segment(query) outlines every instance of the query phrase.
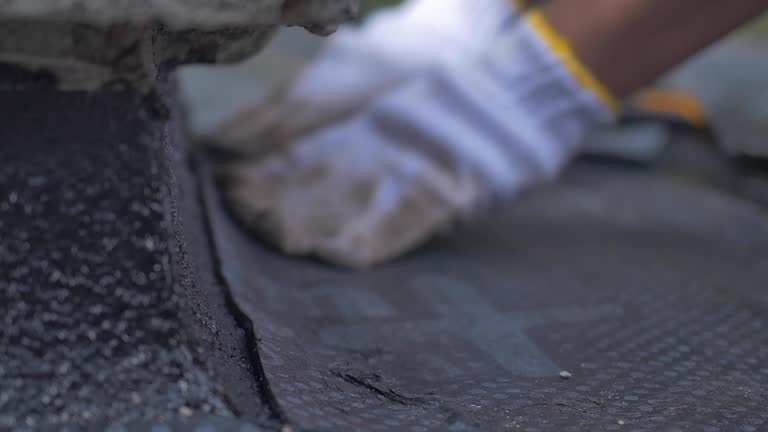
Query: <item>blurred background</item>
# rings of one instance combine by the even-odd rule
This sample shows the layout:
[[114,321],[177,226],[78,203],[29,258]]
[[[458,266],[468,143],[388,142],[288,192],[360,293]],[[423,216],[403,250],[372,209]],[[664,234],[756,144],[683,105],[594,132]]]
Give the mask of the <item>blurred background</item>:
[[[182,96],[187,108],[190,127],[194,135],[204,134],[211,131],[224,120],[244,107],[259,101],[274,88],[294,76],[306,62],[310,61],[322,44],[325,38],[311,34],[302,28],[286,28],[279,31],[265,49],[252,59],[237,65],[195,66],[187,66],[179,74],[182,87]],[[358,23],[378,10],[398,5],[403,0],[369,0],[363,2]]]
[[[716,134],[718,141],[727,152],[768,158],[765,141],[768,134],[768,38],[768,17],[764,17],[686,63],[661,80],[658,85],[686,91],[698,99]],[[180,78],[183,100],[187,110],[189,127],[194,137],[211,133],[225,120],[233,116],[245,107],[257,104],[279,85],[292,78],[323,44],[324,38],[312,35],[300,28],[286,28],[277,33],[271,44],[255,58],[237,65],[219,66],[190,66],[181,71]],[[635,157],[641,153],[645,159],[664,146],[658,141],[664,137],[656,132],[649,134],[646,129],[645,135],[633,141],[647,142],[644,149],[625,147],[629,157]],[[399,4],[401,0],[369,0],[364,2],[359,22],[379,10]]]

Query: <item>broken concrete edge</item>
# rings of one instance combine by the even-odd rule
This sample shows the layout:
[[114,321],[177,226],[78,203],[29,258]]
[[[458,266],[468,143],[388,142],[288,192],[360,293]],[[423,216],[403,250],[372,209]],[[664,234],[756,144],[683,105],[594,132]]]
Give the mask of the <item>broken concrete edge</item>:
[[285,421],[268,388],[258,355],[252,323],[235,305],[220,273],[218,259],[213,248],[210,230],[202,204],[201,191],[188,144],[188,135],[182,121],[183,114],[175,97],[177,83],[173,80],[162,86],[163,100],[169,105],[171,115],[162,140],[167,163],[168,183],[167,216],[176,247],[172,251],[172,274],[178,278],[173,282],[182,303],[180,316],[188,333],[187,337],[195,348],[194,356],[199,365],[207,372],[218,394],[236,416],[255,423],[267,429],[276,429]]
[[111,81],[121,80],[131,82],[141,88],[150,88],[162,72],[176,66],[189,63],[230,63],[240,61],[261,50],[271,37],[277,27],[269,26],[255,28],[208,31],[193,30],[170,31],[158,25],[138,26],[102,27],[83,24],[14,21],[6,22],[0,21],[0,61],[17,64],[33,71],[46,70],[56,75],[61,90],[83,90],[92,91]]
[[313,32],[325,35],[332,33],[341,23],[354,19],[359,9],[359,0],[244,0],[232,2],[213,1],[203,7],[190,0],[155,0],[147,2],[110,2],[102,0],[85,0],[76,4],[61,0],[0,0],[0,61],[17,64],[33,71],[43,70],[50,71],[56,76],[62,90],[94,90],[111,81],[122,80],[131,82],[140,88],[150,88],[160,74],[179,65],[193,63],[232,63],[244,60],[260,51],[281,25],[302,26]]
[[360,0],[210,0],[202,2],[198,0],[150,0],[140,1],[82,0],[75,2],[68,0],[0,0],[0,20],[10,21],[64,22],[86,24],[104,27],[119,25],[155,22],[173,30],[200,30],[204,31],[282,25],[295,25],[314,28],[335,26],[354,18],[360,11]]

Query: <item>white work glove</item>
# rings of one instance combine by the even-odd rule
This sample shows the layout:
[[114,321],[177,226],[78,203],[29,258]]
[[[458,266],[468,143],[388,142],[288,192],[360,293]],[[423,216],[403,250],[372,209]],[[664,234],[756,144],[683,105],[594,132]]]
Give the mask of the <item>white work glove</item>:
[[[258,154],[278,142],[289,142],[316,129],[336,123],[358,112],[372,99],[429,69],[464,62],[481,54],[499,34],[512,26],[519,18],[518,7],[503,0],[407,0],[398,8],[385,9],[369,18],[362,27],[345,26],[332,36],[320,54],[298,79],[274,94],[271,100],[242,112],[218,131],[216,138],[218,150],[232,150],[239,153]],[[517,5],[525,0],[514,0]]]
[[[425,9],[428,4],[457,21],[443,27],[452,31],[428,43],[429,36],[443,28],[437,20],[392,25],[421,48],[410,51],[408,44],[376,37],[377,20],[353,34],[346,31],[286,94],[270,106],[305,105],[295,111],[260,107],[221,131],[217,138],[220,145],[241,151],[245,159],[216,166],[226,198],[239,218],[291,254],[311,254],[344,266],[365,267],[399,255],[496,198],[508,198],[532,183],[552,178],[571,157],[589,130],[612,119],[611,96],[583,67],[537,11],[528,14],[524,20],[514,20],[515,12],[502,0],[485,0],[481,3],[494,11],[493,30],[480,36],[473,34],[478,0],[423,0]],[[391,57],[393,69],[414,71],[372,92],[367,91],[381,65],[370,61],[369,53],[399,52],[391,46],[401,46],[407,53]],[[457,13],[450,14],[442,8],[449,4]],[[409,5],[417,11],[420,2]],[[291,116],[300,113],[299,122]]]

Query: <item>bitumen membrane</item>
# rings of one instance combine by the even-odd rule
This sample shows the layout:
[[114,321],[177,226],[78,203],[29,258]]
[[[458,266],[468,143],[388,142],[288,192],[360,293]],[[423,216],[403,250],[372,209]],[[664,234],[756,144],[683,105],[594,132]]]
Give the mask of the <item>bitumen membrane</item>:
[[[726,168],[703,155],[699,169],[677,170],[673,159],[653,170],[602,161],[579,161],[564,178],[396,262],[365,272],[340,271],[310,260],[286,258],[265,247],[233,223],[212,185],[207,186],[206,201],[223,273],[240,309],[251,318],[269,388],[287,421],[300,429],[331,431],[481,431],[504,430],[547,431],[756,431],[768,429],[768,291],[768,217],[764,205],[733,192]],[[697,139],[677,139],[694,146]]]

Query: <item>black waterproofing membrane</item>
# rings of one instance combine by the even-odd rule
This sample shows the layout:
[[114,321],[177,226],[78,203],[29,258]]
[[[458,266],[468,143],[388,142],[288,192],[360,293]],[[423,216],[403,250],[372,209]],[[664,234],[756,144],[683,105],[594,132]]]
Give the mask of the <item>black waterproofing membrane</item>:
[[363,272],[342,271],[314,261],[284,257],[244,233],[225,211],[212,184],[205,186],[205,198],[222,269],[238,306],[252,321],[268,387],[281,414],[297,429],[336,431],[582,431],[609,430],[654,431],[755,431],[768,429],[768,241],[768,218],[763,207],[709,186],[682,178],[589,163],[577,165],[558,183],[538,191],[391,264]]

